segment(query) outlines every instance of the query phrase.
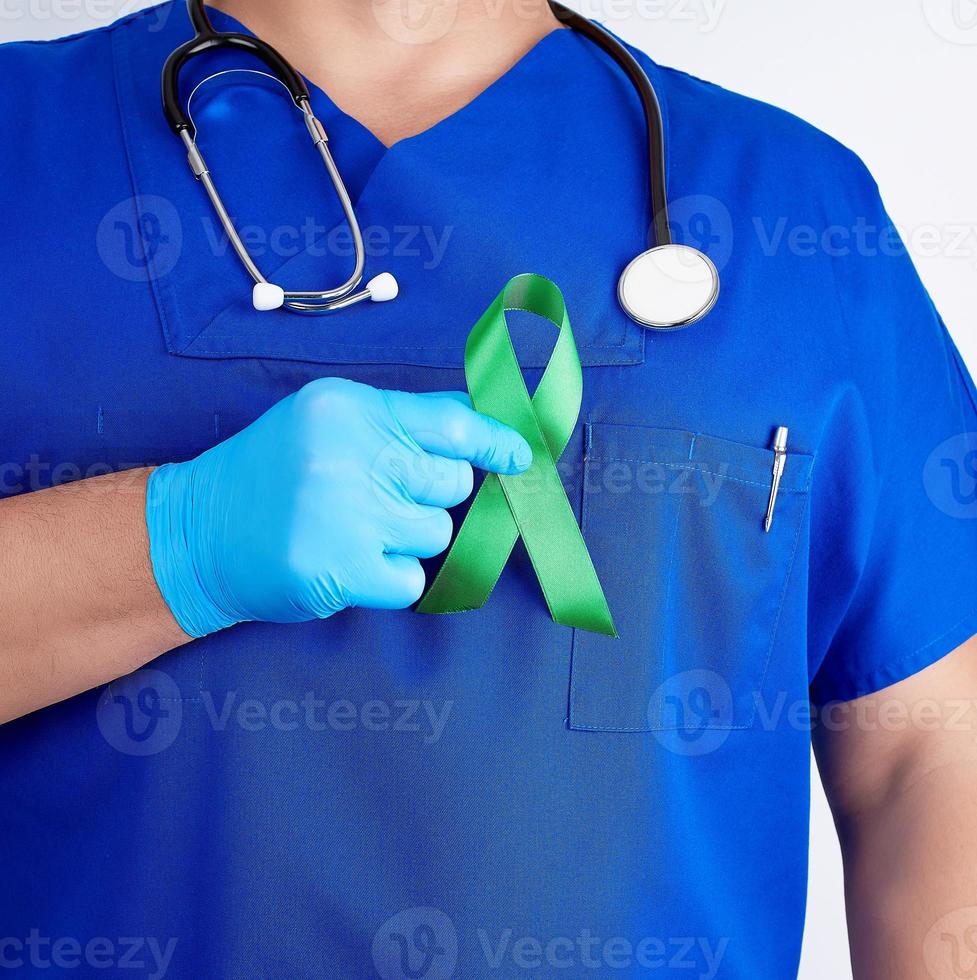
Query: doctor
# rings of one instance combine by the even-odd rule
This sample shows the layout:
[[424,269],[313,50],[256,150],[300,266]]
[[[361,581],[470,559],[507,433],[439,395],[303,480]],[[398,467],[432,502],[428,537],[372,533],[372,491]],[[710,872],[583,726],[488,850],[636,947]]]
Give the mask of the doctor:
[[[977,666],[977,525],[961,481],[973,479],[975,388],[887,218],[872,179],[852,153],[795,118],[637,56],[662,102],[676,238],[707,251],[725,283],[714,312],[684,332],[649,332],[624,314],[613,287],[628,257],[649,244],[646,133],[636,92],[614,63],[537,1],[440,3],[411,23],[395,3],[358,0],[222,0],[214,25],[263,37],[302,71],[364,229],[368,273],[393,272],[402,294],[318,319],[253,309],[249,282],[159,108],[159,74],[169,53],[193,35],[183,4],[167,3],[72,39],[0,48],[2,262],[0,589],[0,965],[22,972],[143,966],[148,976],[201,977],[699,976],[752,979],[796,976],[805,904],[811,730],[845,850],[849,923],[858,979],[952,975],[973,925]],[[555,624],[521,544],[483,609],[446,617],[413,612],[483,470],[517,476],[534,462],[524,438],[468,404],[462,367],[466,333],[509,278],[532,270],[563,288],[583,367],[585,400],[559,470],[615,620],[618,639]],[[299,290],[348,268],[351,239],[292,105],[239,54],[216,53],[188,73],[199,143],[252,250],[279,282]],[[549,359],[554,333],[543,320],[513,313],[509,323],[531,389]],[[757,234],[784,219],[829,246],[804,249]],[[764,525],[778,463],[784,463],[769,530]]]

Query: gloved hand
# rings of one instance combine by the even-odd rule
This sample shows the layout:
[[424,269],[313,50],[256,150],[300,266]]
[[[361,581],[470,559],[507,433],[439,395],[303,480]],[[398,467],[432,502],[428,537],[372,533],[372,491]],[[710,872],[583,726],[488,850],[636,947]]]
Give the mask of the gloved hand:
[[466,395],[458,393],[415,394],[381,390],[341,379],[320,379],[282,400],[247,428],[192,461],[161,466],[148,478],[146,515],[152,563],[159,589],[182,630],[196,638],[245,620],[285,623],[324,618],[346,607],[403,608],[415,602],[424,590],[424,574],[418,560],[441,553],[449,544],[453,525],[446,510],[471,494],[474,466],[504,474],[522,473],[531,463],[531,450],[523,438],[507,426],[473,411]]

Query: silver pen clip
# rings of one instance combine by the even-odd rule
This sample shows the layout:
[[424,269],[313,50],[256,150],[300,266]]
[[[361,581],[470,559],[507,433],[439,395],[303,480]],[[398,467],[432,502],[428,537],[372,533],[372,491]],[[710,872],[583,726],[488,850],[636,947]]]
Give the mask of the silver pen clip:
[[787,456],[787,443],[789,432],[788,427],[777,427],[773,443],[774,460],[772,474],[772,481],[768,505],[764,525],[765,532],[769,533],[772,527],[775,509]]

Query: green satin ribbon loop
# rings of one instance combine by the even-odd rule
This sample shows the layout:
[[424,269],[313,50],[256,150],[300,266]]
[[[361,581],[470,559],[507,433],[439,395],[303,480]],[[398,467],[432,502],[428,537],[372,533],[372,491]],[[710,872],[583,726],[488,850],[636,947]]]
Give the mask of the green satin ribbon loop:
[[[611,613],[556,467],[578,420],[582,398],[582,370],[562,294],[555,284],[538,275],[527,274],[513,277],[469,333],[465,351],[465,374],[474,409],[516,429],[530,444],[535,459],[529,470],[518,476],[487,475],[437,577],[417,608],[418,612],[440,614],[481,608],[489,598],[520,535],[523,540],[554,622],[617,637]],[[556,344],[534,395],[530,397],[512,344],[505,315],[510,309],[531,312],[549,319],[559,330]]]

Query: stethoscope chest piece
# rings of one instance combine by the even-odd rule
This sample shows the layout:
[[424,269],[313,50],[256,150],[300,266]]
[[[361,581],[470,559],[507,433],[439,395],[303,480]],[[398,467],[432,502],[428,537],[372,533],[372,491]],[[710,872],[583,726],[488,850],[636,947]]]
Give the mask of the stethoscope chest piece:
[[708,314],[718,299],[720,286],[718,270],[712,261],[699,250],[686,245],[666,244],[643,252],[630,262],[619,279],[618,296],[622,307],[631,318],[642,326],[662,330],[678,329],[690,325]]

